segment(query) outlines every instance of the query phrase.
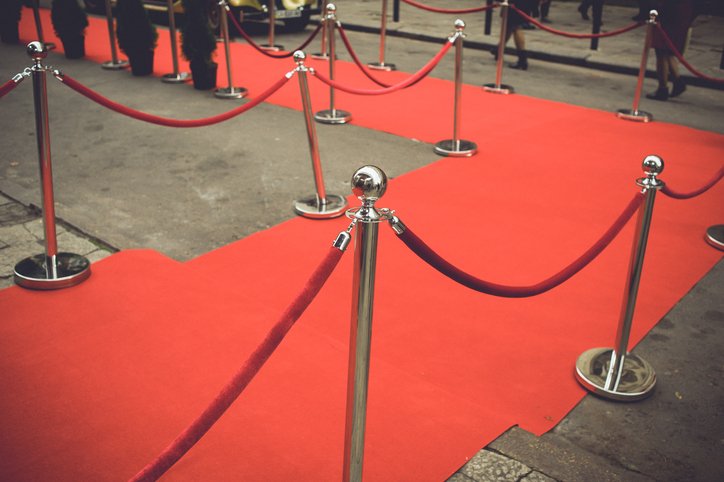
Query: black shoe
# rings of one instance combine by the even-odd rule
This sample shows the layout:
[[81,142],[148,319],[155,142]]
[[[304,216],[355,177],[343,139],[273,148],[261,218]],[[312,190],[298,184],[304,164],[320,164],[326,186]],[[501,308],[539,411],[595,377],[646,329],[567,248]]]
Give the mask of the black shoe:
[[675,80],[674,80],[672,89],[670,95],[670,97],[676,97],[683,93],[686,89],[686,85],[684,79],[683,79],[679,77]]
[[585,9],[582,5],[578,7],[578,11],[579,11],[583,20],[590,20],[590,18],[588,15],[586,7]]
[[509,67],[513,69],[520,70],[527,70],[528,66],[527,60],[521,59],[519,59],[517,63],[513,64],[509,64]]
[[669,95],[668,91],[666,87],[662,87],[658,89],[653,93],[647,94],[645,95],[648,99],[664,101],[668,100],[669,96]]

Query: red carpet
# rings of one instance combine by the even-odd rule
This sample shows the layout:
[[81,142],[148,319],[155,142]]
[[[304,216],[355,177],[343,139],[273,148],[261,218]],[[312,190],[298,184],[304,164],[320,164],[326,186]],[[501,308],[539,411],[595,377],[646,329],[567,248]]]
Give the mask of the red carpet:
[[[318,222],[297,218],[182,264],[150,251],[124,251],[96,264],[91,279],[77,287],[47,294],[12,288],[0,291],[0,369],[3,391],[0,397],[0,480],[125,480],[145,465],[195,417],[255,347],[315,267],[346,220]],[[600,257],[561,287],[531,299],[489,298],[456,285],[420,261],[382,225],[379,250],[364,478],[370,481],[443,481],[484,445],[515,424],[538,435],[554,427],[585,393],[573,378],[575,358],[586,349],[613,344],[633,230],[630,224]],[[724,136],[661,123],[643,125],[617,120],[613,114],[520,96],[496,96],[466,85],[463,137],[476,141],[482,152],[470,159],[446,159],[393,180],[379,206],[391,208],[433,248],[469,272],[500,283],[531,284],[557,271],[594,243],[631,199],[644,155],[657,153],[668,163],[661,178],[682,192],[706,183],[722,164]],[[339,480],[341,472],[352,255],[350,251],[300,321],[247,390],[209,433],[167,474],[168,480]],[[724,186],[686,202],[658,196],[631,341],[638,341],[722,256],[701,240],[706,227],[724,220]],[[452,83],[428,78],[407,92],[370,99],[338,94],[338,107],[353,111],[354,123],[428,141],[450,137],[448,122],[427,122],[423,119],[451,119]],[[235,63],[256,66],[254,79],[247,69],[244,84],[254,96],[292,67],[292,61],[271,61],[244,45],[234,44]],[[272,101],[298,108],[298,86],[288,84]],[[106,60],[106,42],[87,42],[91,59]],[[362,79],[354,67],[340,62],[338,79]],[[324,86],[312,80],[314,106],[326,98]],[[29,39],[31,16],[24,12],[23,39]],[[91,33],[106,36],[103,23],[94,20]],[[384,153],[360,161],[384,164]]]

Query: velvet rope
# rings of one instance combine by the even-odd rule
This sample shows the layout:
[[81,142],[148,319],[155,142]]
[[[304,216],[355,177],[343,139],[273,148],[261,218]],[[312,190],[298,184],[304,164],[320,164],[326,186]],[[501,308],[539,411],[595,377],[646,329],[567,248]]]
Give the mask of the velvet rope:
[[353,48],[350,41],[341,25],[340,25],[338,29],[341,38],[354,62],[363,73],[372,81],[378,85],[382,87],[391,87],[391,85],[378,80],[374,77],[362,63]]
[[669,188],[667,184],[661,189],[662,193],[672,198],[677,199],[689,199],[697,196],[707,191],[719,182],[724,176],[724,167],[722,167],[712,179],[700,188],[690,192],[684,193],[678,192]]
[[322,27],[321,23],[317,25],[317,26],[311,34],[298,48],[282,54],[276,54],[265,50],[254,41],[243,29],[231,11],[227,11],[227,15],[232,21],[232,22],[239,33],[251,46],[261,53],[269,57],[282,59],[292,57],[294,52],[298,50],[302,50],[307,47],[316,36]]
[[0,98],[4,97],[7,94],[13,90],[19,85],[20,81],[16,81],[13,79],[11,79],[6,82],[0,86]]
[[689,64],[683,56],[677,49],[668,35],[661,25],[657,23],[656,26],[661,34],[665,42],[669,48],[674,54],[681,63],[692,73],[697,76],[713,82],[720,83],[724,83],[724,79],[712,77],[705,74],[699,71]]
[[440,51],[424,66],[416,73],[399,83],[388,87],[376,90],[359,89],[346,86],[334,80],[325,77],[315,70],[312,71],[313,76],[329,86],[351,94],[360,95],[381,95],[391,93],[412,86],[427,76],[430,72],[440,61],[453,45],[451,42],[447,42]]
[[206,118],[185,120],[172,119],[153,115],[124,106],[111,100],[92,90],[66,75],[62,74],[56,76],[61,82],[82,95],[109,109],[124,115],[143,121],[159,125],[170,127],[185,128],[206,126],[218,123],[239,115],[251,109],[265,100],[283,86],[291,77],[287,74],[260,95],[249,102],[226,112]]
[[499,5],[495,4],[480,7],[476,7],[464,9],[459,9],[455,10],[438,8],[418,3],[412,0],[402,0],[403,2],[420,9],[429,11],[431,12],[447,14],[459,14],[481,12],[495,8]]
[[641,205],[644,199],[642,193],[637,193],[614,223],[597,242],[577,259],[556,274],[538,283],[528,286],[511,286],[493,283],[475,277],[452,265],[437,254],[408,228],[398,236],[408,247],[424,261],[444,275],[461,284],[476,291],[495,296],[513,298],[531,297],[545,292],[560,285],[585,267],[603,251],[617,235]]
[[301,292],[288,307],[260,344],[202,413],[165,449],[130,480],[134,482],[143,481],[155,481],[160,477],[191,449],[225,412],[239,396],[256,375],[315,297],[331,274],[341,258],[343,251],[333,247],[312,274]]
[[608,32],[595,34],[582,34],[567,32],[551,28],[539,22],[522,11],[512,4],[509,6],[514,9],[518,14],[526,20],[542,30],[558,35],[570,38],[582,39],[601,38],[613,36],[628,32],[645,24],[641,22],[637,22],[622,28]]

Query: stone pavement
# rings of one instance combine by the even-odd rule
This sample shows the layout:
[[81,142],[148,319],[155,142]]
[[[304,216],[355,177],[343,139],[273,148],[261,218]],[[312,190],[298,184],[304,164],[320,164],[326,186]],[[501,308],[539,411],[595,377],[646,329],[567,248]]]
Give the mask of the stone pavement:
[[[105,111],[63,93],[52,99],[51,112],[77,112],[83,132],[93,132],[98,142],[85,142],[74,123],[54,122],[52,139],[57,171],[59,244],[62,250],[80,253],[95,261],[121,248],[151,247],[183,260],[289,218],[287,200],[298,194],[299,179],[308,179],[308,159],[303,145],[280,134],[270,146],[245,145],[242,154],[231,150],[218,129],[205,130],[200,141],[191,131],[182,139],[143,137],[152,128],[124,123]],[[652,331],[635,350],[656,367],[659,385],[652,398],[633,404],[612,403],[588,395],[554,430],[539,438],[514,427],[476,455],[448,480],[453,482],[579,480],[682,480],[705,481],[724,480],[724,461],[720,455],[724,441],[724,429],[719,421],[724,405],[721,383],[724,356],[720,344],[724,315],[724,263],[720,262]],[[0,101],[3,116],[12,113],[12,122],[0,123],[4,152],[0,160],[0,239],[0,287],[11,285],[11,266],[24,257],[42,252],[42,224],[37,207],[37,178],[29,86],[22,95],[14,93]],[[601,41],[598,51],[588,50],[589,40],[571,40],[537,30],[525,31],[531,58],[541,69],[555,63],[577,67],[552,74],[573,76],[587,69],[635,75],[640,61],[644,29]],[[155,79],[127,79],[83,60],[64,64],[75,77],[94,88],[113,88],[114,98],[124,104],[133,99],[160,112],[185,118],[200,117],[209,112],[192,89],[163,85]],[[350,148],[362,150],[373,142],[396,164],[394,176],[429,162],[429,145],[345,125],[347,136],[338,136],[339,127],[317,126],[325,156],[336,160],[327,166],[328,184],[343,193],[352,167],[346,163]],[[388,22],[390,37],[409,40],[410,47],[401,56],[413,57],[420,48],[413,40],[439,45],[441,37],[432,33],[452,31],[454,17],[430,13],[402,4],[401,23]],[[701,15],[695,22],[687,59],[704,73],[722,78],[724,73],[719,67],[724,41],[724,18]],[[723,132],[721,92],[691,93],[692,103],[661,106],[676,109],[671,116],[686,125]],[[337,0],[340,21],[362,41],[365,33],[368,53],[376,52],[377,37],[366,33],[379,29],[380,0]],[[246,178],[261,179],[247,184],[237,179],[223,192],[206,192],[200,179],[228,177],[227,157],[265,159],[262,153],[283,151],[289,159],[268,162],[266,168],[244,164]],[[289,133],[288,125],[299,125],[299,114],[266,104],[250,113],[249,136],[267,137],[270,130]],[[591,28],[576,12],[577,3],[554,0],[550,12],[553,28],[583,32]],[[491,48],[497,41],[498,14],[494,14],[492,36],[482,34],[482,14],[462,16],[467,24],[466,46],[475,49]],[[3,79],[29,63],[22,48],[0,46],[0,70]],[[605,29],[630,24],[634,8],[605,6]],[[191,147],[203,141],[219,146],[219,156],[195,166]],[[144,199],[126,199],[123,206],[113,200],[128,184],[150,183]],[[458,9],[481,4],[481,0],[418,1]],[[170,212],[169,199],[195,205],[194,212]],[[72,186],[94,181],[101,183],[94,198]],[[201,221],[229,226],[227,230],[193,232]],[[705,120],[692,124],[693,110],[715,105]],[[181,98],[182,113],[169,109],[168,91]],[[112,154],[113,166],[100,173],[93,163]],[[253,222],[236,217],[245,212],[260,212]],[[297,184],[282,183],[280,170]],[[263,201],[246,199],[247,193],[257,194]],[[615,97],[617,89],[613,87],[603,97]],[[693,85],[714,86],[689,78]],[[138,225],[145,218],[152,224]],[[53,82],[49,89],[61,90]]]

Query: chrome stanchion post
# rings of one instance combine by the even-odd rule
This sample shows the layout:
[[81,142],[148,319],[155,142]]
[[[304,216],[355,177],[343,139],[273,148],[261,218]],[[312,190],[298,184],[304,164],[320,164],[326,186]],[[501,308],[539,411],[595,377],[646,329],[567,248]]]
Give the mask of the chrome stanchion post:
[[501,20],[500,35],[497,54],[496,77],[495,83],[484,84],[484,91],[489,92],[503,94],[509,94],[514,93],[514,88],[509,85],[502,84],[502,76],[504,55],[507,32],[507,20],[509,13],[509,5],[508,0],[504,0],[500,5],[501,9]]
[[265,5],[263,6],[268,13],[269,17],[268,42],[267,44],[261,44],[260,46],[263,50],[270,51],[279,51],[284,47],[275,44],[275,27],[276,15],[275,0],[268,0],[268,7]]
[[[326,124],[345,124],[351,120],[351,114],[346,111],[335,109],[335,95],[334,88],[330,86],[330,109],[319,111],[314,116],[316,121]],[[335,60],[336,56],[335,47],[335,27],[337,22],[336,15],[336,6],[332,3],[327,4],[326,17],[328,24],[328,30],[329,62],[329,78],[334,81]]]
[[579,357],[576,363],[576,378],[588,390],[604,398],[621,401],[633,401],[642,399],[650,395],[655,385],[656,379],[655,371],[647,361],[636,355],[629,353],[628,348],[630,333],[640,281],[656,193],[664,187],[664,182],[656,178],[664,169],[663,159],[652,155],[645,158],[642,165],[647,177],[637,179],[636,184],[643,189],[644,201],[637,218],[637,225],[629,265],[619,323],[614,348],[596,348],[588,350]]
[[219,6],[220,27],[225,53],[227,76],[227,87],[215,89],[215,97],[230,99],[235,99],[245,97],[248,93],[247,89],[242,87],[234,87],[232,75],[230,47],[229,42],[229,34],[227,12],[230,10],[226,0],[219,0],[218,4]]
[[173,4],[173,0],[167,0],[167,5],[169,24],[169,30],[171,50],[173,69],[173,73],[166,74],[162,76],[161,80],[166,83],[183,83],[191,79],[191,77],[188,72],[179,72],[178,52],[175,22],[175,16]]
[[308,85],[307,74],[309,70],[303,63],[307,56],[301,51],[296,51],[293,58],[297,64],[296,72],[299,79],[300,90],[313,170],[316,190],[316,194],[295,201],[294,206],[295,213],[301,216],[314,219],[325,219],[340,216],[344,213],[347,206],[346,198],[339,195],[326,193],[320,158],[315,125],[312,118],[312,111]]
[[378,224],[391,218],[391,211],[384,209],[378,210],[374,205],[377,200],[384,195],[387,183],[386,175],[382,170],[374,166],[364,166],[356,171],[352,178],[352,191],[362,202],[362,207],[348,210],[347,215],[356,225],[354,257],[352,304],[348,370],[343,477],[343,482],[361,482],[362,478],[370,354],[378,230]]
[[329,58],[326,43],[327,29],[326,12],[328,0],[324,0],[321,5],[321,13],[326,16],[321,21],[322,26],[321,33],[321,47],[320,52],[311,54],[312,58],[320,60],[328,60]]
[[706,232],[706,241],[712,246],[720,250],[724,250],[724,225],[714,225],[709,227]]
[[448,40],[455,43],[454,104],[453,137],[454,138],[440,141],[434,145],[434,152],[441,155],[453,157],[469,157],[473,155],[477,152],[477,148],[476,144],[470,141],[460,139],[458,134],[461,122],[460,100],[462,84],[462,74],[463,40],[465,36],[464,32],[465,24],[463,20],[457,19],[454,24],[455,28],[455,32]]
[[39,0],[33,0],[32,6],[37,35],[40,42],[44,44],[48,50],[53,50],[57,46],[51,42],[46,43],[44,39],[42,23],[39,12]]
[[112,70],[118,70],[126,68],[130,65],[127,60],[119,60],[117,51],[116,38],[114,24],[114,19],[110,0],[105,0],[105,6],[111,53],[111,60],[106,62],[101,65],[103,69]]
[[646,71],[649,51],[652,43],[653,30],[656,26],[656,20],[658,14],[656,10],[651,10],[649,19],[647,22],[647,26],[644,44],[638,76],[636,89],[634,95],[633,105],[631,109],[619,109],[617,112],[617,117],[627,120],[642,122],[649,122],[653,120],[653,115],[647,112],[641,111],[638,109]]
[[397,70],[395,64],[386,63],[385,60],[386,25],[387,21],[387,0],[382,0],[381,24],[380,35],[379,62],[374,62],[366,64],[372,69],[387,71]]
[[90,263],[85,257],[75,254],[58,252],[57,245],[51,157],[46,82],[46,69],[42,64],[42,60],[47,57],[47,49],[43,43],[35,41],[27,45],[27,52],[34,62],[31,72],[33,83],[33,90],[40,175],[45,248],[45,253],[26,258],[16,264],[14,271],[14,279],[17,285],[27,288],[44,290],[64,288],[78,284],[90,276]]

